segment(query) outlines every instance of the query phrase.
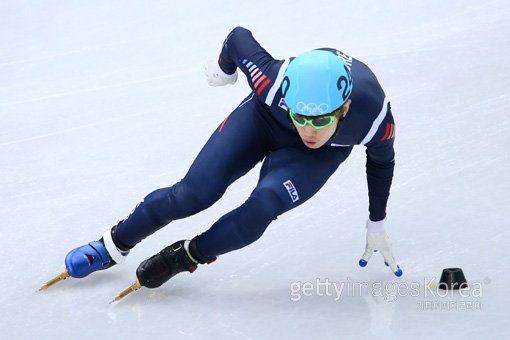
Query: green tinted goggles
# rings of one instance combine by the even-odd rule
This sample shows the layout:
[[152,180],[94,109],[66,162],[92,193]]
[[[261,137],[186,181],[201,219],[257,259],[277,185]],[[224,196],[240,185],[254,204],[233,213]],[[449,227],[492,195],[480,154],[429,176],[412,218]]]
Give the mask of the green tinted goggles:
[[318,129],[324,128],[333,124],[336,117],[334,113],[313,117],[300,115],[289,110],[289,115],[291,118],[298,126],[303,127],[308,124],[312,126],[313,128]]

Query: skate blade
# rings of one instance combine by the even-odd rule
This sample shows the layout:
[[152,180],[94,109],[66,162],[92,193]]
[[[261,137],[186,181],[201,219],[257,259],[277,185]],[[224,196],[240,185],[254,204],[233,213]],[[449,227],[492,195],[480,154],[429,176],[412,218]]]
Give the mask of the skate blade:
[[66,279],[70,276],[67,270],[64,271],[64,272],[58,275],[52,279],[43,284],[37,291],[40,291],[48,289],[51,286],[58,282]]
[[129,294],[141,288],[142,286],[139,281],[138,278],[135,283],[134,283],[129,287],[124,290],[117,295],[115,297],[110,303],[116,302],[120,300]]

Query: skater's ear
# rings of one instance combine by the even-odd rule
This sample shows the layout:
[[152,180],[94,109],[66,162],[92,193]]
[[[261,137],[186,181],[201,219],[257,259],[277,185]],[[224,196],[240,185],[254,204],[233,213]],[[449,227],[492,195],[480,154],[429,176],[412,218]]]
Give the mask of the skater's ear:
[[343,105],[334,111],[335,116],[340,120],[341,120],[345,117],[349,110],[351,102],[351,99],[348,99]]

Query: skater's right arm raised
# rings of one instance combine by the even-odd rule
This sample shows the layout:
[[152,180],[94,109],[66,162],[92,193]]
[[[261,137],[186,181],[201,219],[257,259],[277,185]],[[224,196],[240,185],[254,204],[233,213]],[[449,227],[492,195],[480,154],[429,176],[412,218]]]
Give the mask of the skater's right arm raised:
[[229,34],[223,43],[221,52],[218,60],[210,61],[206,64],[205,68],[206,78],[211,86],[221,86],[234,83],[237,79],[237,69],[239,68],[246,76],[250,86],[259,96],[264,91],[276,76],[277,70],[272,68],[277,62],[255,39],[250,31],[242,27],[235,27]]

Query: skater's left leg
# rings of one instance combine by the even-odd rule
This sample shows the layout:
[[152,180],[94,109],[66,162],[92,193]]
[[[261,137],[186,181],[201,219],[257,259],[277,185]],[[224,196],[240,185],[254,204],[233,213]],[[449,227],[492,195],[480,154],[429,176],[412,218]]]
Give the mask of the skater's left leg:
[[328,179],[351,152],[352,147],[337,148],[333,147],[326,147],[316,150],[301,148],[281,149],[271,153],[266,159],[262,167],[259,183],[246,202],[241,206],[221,218],[208,230],[191,241],[197,253],[201,255],[202,259],[210,259],[222,254],[247,246],[258,239],[264,232],[269,224],[281,214],[298,206],[306,201],[318,192]]
[[158,287],[175,275],[183,271],[193,272],[198,264],[209,263],[215,260],[217,256],[243,247],[257,240],[264,232],[269,224],[281,214],[301,204],[314,195],[349,154],[352,148],[342,148],[327,147],[317,150],[298,148],[280,149],[271,153],[266,159],[262,167],[259,183],[246,202],[238,208],[222,217],[207,231],[191,240],[177,242],[141,263],[137,270],[137,277],[142,286],[152,288]]

